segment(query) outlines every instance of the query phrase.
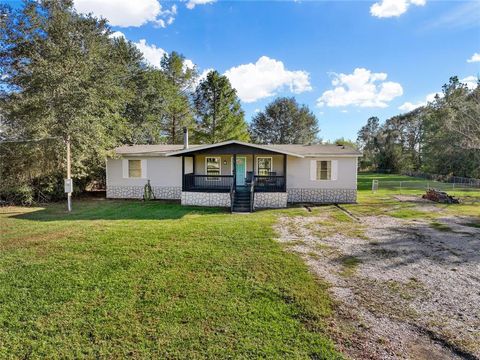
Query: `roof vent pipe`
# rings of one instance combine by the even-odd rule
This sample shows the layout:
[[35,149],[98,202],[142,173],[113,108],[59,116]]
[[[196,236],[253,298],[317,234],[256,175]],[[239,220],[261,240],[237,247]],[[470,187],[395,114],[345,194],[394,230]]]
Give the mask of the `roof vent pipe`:
[[189,148],[188,135],[188,131],[187,127],[185,127],[183,128],[184,138],[184,149],[188,149]]

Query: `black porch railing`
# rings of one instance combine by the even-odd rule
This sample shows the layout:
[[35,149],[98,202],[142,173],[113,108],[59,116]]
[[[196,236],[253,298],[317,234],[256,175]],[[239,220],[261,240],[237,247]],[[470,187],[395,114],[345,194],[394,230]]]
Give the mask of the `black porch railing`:
[[258,175],[254,177],[255,179],[255,192],[286,192],[286,185],[285,176],[258,176]]
[[192,174],[185,174],[184,177],[183,187],[183,191],[187,191],[224,192],[230,192],[233,182],[233,175],[197,175],[190,173]]

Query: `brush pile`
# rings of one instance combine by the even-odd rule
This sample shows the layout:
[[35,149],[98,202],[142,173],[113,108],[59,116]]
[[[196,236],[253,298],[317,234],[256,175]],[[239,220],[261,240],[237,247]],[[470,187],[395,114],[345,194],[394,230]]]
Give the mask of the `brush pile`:
[[445,192],[439,191],[435,189],[428,189],[424,195],[422,197],[423,199],[427,199],[435,202],[449,204],[459,204],[459,200],[454,198],[454,197],[449,195]]

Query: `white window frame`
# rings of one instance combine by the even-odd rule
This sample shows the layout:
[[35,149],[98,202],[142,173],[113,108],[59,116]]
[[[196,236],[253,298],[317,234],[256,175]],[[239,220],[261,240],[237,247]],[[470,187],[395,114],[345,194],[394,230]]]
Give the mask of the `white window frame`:
[[222,158],[218,156],[205,156],[205,175],[207,176],[206,179],[208,181],[220,181],[220,178],[209,178],[208,175],[209,177],[207,166],[207,160],[212,158],[220,160],[219,161],[219,168],[220,174],[218,175],[222,175]]
[[[270,171],[271,172],[273,172],[273,157],[269,156],[258,156],[260,157],[256,157],[256,175],[258,176],[262,176],[259,173],[259,159],[270,159],[271,166]],[[265,176],[264,174],[263,176]]]
[[[333,164],[332,160],[317,160],[316,163],[316,172],[315,177],[316,175],[316,181],[332,181],[333,177]],[[318,168],[319,164],[317,163],[321,162],[327,162],[327,176],[328,174],[328,166],[330,169],[330,177],[326,179],[324,179],[318,178],[318,173],[319,169]],[[321,169],[320,170],[321,172]]]
[[[122,159],[122,170],[123,174],[122,174],[124,179],[146,179],[147,177],[147,160],[145,159],[133,158],[128,158],[126,159]],[[136,160],[140,161],[141,173],[140,177],[130,177],[129,165],[129,161],[131,160]]]
[[[337,181],[338,179],[338,160],[328,159],[321,159],[317,158],[311,160],[310,169],[310,180],[313,181],[318,182],[322,182]],[[317,179],[317,166],[319,161],[329,161],[330,163],[330,179]]]

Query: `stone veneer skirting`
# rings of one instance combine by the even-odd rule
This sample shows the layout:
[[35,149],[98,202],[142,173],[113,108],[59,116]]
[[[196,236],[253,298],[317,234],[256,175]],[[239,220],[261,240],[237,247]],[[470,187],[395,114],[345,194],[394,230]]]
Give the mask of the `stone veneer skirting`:
[[231,207],[230,193],[225,193],[203,192],[181,192],[181,204],[184,205],[202,206],[221,207]]
[[287,207],[287,202],[288,194],[285,192],[266,192],[264,193],[260,192],[256,192],[254,195],[254,208],[283,208]]
[[[107,186],[106,196],[107,198],[128,199],[142,199],[144,194],[144,186],[113,186],[109,185],[111,186]],[[181,187],[170,187],[152,186],[153,191],[156,199],[177,200],[181,199]]]
[[[255,193],[254,204],[254,208],[281,208],[286,207],[287,202],[292,203],[355,203],[357,198],[357,190],[353,189],[322,189],[300,188],[289,188],[286,193]],[[214,206],[225,207],[230,207],[230,193],[192,192],[182,192],[180,187],[168,187],[152,186],[156,199],[160,199],[181,200],[182,205]],[[143,199],[144,186],[107,186],[107,198],[128,199]]]
[[288,195],[288,203],[319,203],[323,204],[340,203],[355,203],[357,196],[357,189],[322,189],[300,188],[291,188],[287,189]]

